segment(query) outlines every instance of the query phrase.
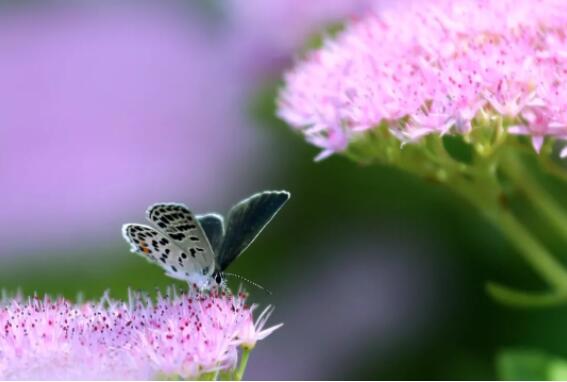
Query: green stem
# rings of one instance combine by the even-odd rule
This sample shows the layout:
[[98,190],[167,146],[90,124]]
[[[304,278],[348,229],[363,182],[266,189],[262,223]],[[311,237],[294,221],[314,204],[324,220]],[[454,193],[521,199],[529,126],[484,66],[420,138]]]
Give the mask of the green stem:
[[501,192],[498,182],[494,174],[477,177],[473,182],[467,182],[457,179],[450,183],[453,189],[466,199],[482,213],[494,226],[499,228],[524,258],[535,270],[542,277],[557,290],[567,291],[567,272],[564,267],[521,223],[507,208],[499,203],[499,196]]
[[200,381],[213,381],[217,380],[217,372],[211,372],[207,373],[201,374],[197,380]]
[[[497,127],[497,133],[490,145],[480,145],[481,152],[477,152],[477,158],[471,163],[458,161],[447,152],[441,137],[436,136],[428,137],[418,144],[397,149],[392,159],[385,162],[396,164],[399,168],[426,178],[436,180],[452,189],[480,211],[491,223],[501,231],[530,265],[553,289],[550,293],[530,294],[492,285],[489,289],[493,295],[501,299],[521,305],[549,305],[567,300],[567,270],[525,226],[502,201],[503,191],[501,182],[498,176],[498,170],[503,171],[515,185],[523,190],[530,201],[554,228],[567,239],[567,216],[559,205],[524,167],[515,147],[506,145],[505,120],[499,120]],[[368,144],[379,153],[374,156],[377,162],[384,163],[382,144],[388,147],[388,143],[379,141],[377,145]],[[478,140],[483,141],[482,135]],[[369,155],[373,151],[368,149]]]
[[490,281],[486,286],[486,290],[490,296],[504,304],[520,308],[539,307],[547,307],[567,303],[567,292],[562,291],[540,292],[539,293],[519,291]]
[[508,211],[501,208],[497,210],[490,208],[482,211],[487,218],[502,230],[502,231],[516,247],[523,256],[543,278],[558,290],[567,290],[567,272],[561,263],[557,261],[525,227]]
[[543,166],[547,172],[566,183],[567,181],[567,170],[559,164],[555,162],[552,158],[548,157],[541,158],[541,160]]
[[521,158],[511,155],[509,160],[503,162],[502,170],[517,184],[521,187],[525,194],[542,215],[546,217],[560,235],[567,241],[567,215],[563,210],[561,205],[554,200],[544,188],[540,185],[538,181],[533,178],[529,172],[521,162]]
[[249,358],[251,351],[251,349],[244,347],[242,349],[242,353],[240,362],[238,367],[234,374],[234,380],[241,381],[243,377]]

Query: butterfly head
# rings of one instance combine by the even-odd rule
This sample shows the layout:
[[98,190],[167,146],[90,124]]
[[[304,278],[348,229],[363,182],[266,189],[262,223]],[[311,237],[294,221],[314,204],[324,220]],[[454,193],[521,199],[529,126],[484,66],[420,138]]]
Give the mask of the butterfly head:
[[221,272],[217,270],[217,271],[214,272],[211,277],[212,279],[212,284],[218,286],[223,286],[223,285],[225,282]]

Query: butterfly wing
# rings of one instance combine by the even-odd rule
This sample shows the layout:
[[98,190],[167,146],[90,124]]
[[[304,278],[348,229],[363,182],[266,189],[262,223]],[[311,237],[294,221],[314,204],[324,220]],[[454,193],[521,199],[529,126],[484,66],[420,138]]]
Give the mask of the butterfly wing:
[[159,231],[169,238],[182,250],[189,256],[188,260],[204,275],[211,274],[214,270],[215,260],[214,253],[208,240],[198,220],[185,205],[174,203],[161,203],[150,206],[146,212],[147,219],[155,225]]
[[205,232],[214,253],[218,253],[221,244],[223,239],[224,233],[224,220],[222,216],[218,214],[212,213],[208,213],[210,214],[198,215],[197,218],[201,226]]
[[272,219],[290,197],[289,191],[266,191],[255,194],[243,200],[232,207],[228,214],[226,230],[220,249],[217,254],[217,263],[221,271],[224,271],[233,260],[237,257],[252,243],[259,234]]
[[156,263],[163,268],[168,276],[178,279],[185,280],[190,280],[192,275],[202,275],[204,271],[203,267],[195,260],[197,253],[190,252],[186,252],[170,239],[163,234],[151,227],[139,224],[125,224],[122,230],[123,236],[131,245],[131,251],[142,256],[151,262]]

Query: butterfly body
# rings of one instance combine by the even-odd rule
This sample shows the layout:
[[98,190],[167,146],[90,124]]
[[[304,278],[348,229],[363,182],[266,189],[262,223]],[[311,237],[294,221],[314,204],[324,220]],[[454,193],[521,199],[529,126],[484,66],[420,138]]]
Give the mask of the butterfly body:
[[221,285],[223,281],[222,273],[255,239],[289,198],[290,194],[286,191],[263,191],[241,201],[231,208],[227,216],[226,229],[223,215],[212,213],[195,216],[185,205],[176,203],[160,203],[150,206],[146,212],[146,217],[153,226],[137,224],[125,224],[122,230],[124,239],[131,244],[131,251],[162,267],[168,276],[196,285],[200,289],[207,289],[214,285]]

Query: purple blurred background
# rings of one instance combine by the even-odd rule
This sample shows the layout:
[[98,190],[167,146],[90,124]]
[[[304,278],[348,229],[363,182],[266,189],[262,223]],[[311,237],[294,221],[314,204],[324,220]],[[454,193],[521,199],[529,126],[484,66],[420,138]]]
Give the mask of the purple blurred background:
[[271,145],[260,129],[254,129],[246,111],[247,99],[265,76],[279,72],[307,36],[325,23],[352,13],[366,2],[336,1],[242,1],[230,1],[217,11],[221,15],[203,16],[205,4],[177,2],[83,2],[65,6],[58,3],[5,4],[0,13],[0,134],[0,199],[3,205],[3,217],[0,228],[0,251],[30,250],[41,248],[84,244],[117,239],[116,228],[126,218],[139,218],[145,206],[158,200],[189,200],[197,209],[212,206],[239,194],[239,185],[255,180],[268,170],[277,156],[265,154]]
[[[180,12],[181,4],[169,8],[153,4],[138,5],[96,6],[15,7],[0,14],[0,49],[3,53],[0,62],[0,175],[2,181],[0,196],[4,208],[0,237],[0,251],[27,249],[38,241],[42,246],[104,241],[117,237],[118,228],[125,218],[141,218],[145,207],[155,201],[190,200],[196,207],[204,207],[225,197],[226,191],[252,179],[269,166],[269,161],[254,164],[254,171],[250,171],[253,161],[262,156],[266,148],[261,132],[254,131],[243,112],[243,93],[249,89],[236,69],[238,57],[231,57],[230,39],[215,35],[215,30],[190,12]],[[35,241],[27,240],[32,234]]]

